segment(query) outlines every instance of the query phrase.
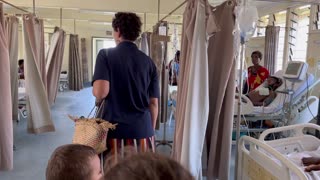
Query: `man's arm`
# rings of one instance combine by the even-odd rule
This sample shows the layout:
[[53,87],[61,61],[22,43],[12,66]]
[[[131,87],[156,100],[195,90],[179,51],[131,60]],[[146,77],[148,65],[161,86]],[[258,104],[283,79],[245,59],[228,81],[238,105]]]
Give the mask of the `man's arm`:
[[103,80],[96,80],[95,82],[94,80],[93,87],[93,94],[96,98],[96,102],[98,106],[104,98],[106,98],[109,93],[110,88],[110,84],[109,81]]
[[103,50],[100,50],[97,56],[95,68],[93,78],[92,84],[93,88],[92,92],[93,94],[96,98],[96,105],[99,106],[103,99],[105,99],[109,93],[110,87],[110,82],[109,73],[110,73],[108,65],[107,60],[106,50],[102,49]]
[[158,115],[158,98],[150,98],[149,109],[150,109],[152,122],[153,128],[154,130],[156,127],[156,123]]

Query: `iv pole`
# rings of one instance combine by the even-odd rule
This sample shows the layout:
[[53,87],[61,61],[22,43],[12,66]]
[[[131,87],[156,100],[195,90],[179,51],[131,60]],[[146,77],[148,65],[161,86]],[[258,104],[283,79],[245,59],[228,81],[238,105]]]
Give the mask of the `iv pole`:
[[242,74],[243,68],[244,55],[245,51],[245,43],[243,42],[241,42],[241,46],[240,63],[240,69],[239,73],[240,81],[240,87],[238,91],[238,111],[236,125],[236,149],[235,160],[236,158],[235,167],[235,179],[238,179],[238,175],[239,167],[238,162],[239,164],[238,148],[240,136],[241,115],[242,108],[241,101],[243,85],[243,78]]
[[[241,44],[240,63],[240,69],[239,73],[240,83],[240,87],[238,90],[238,106],[236,126],[236,145],[235,162],[235,166],[234,179],[236,180],[238,179],[239,165],[239,159],[238,150],[240,135],[241,117],[242,106],[241,102],[242,98],[243,80],[243,74],[242,76],[244,60],[245,52],[245,38],[241,37]],[[248,5],[247,4],[246,0],[243,1],[243,7],[244,6]],[[239,4],[241,4],[242,3],[241,0],[239,0]]]

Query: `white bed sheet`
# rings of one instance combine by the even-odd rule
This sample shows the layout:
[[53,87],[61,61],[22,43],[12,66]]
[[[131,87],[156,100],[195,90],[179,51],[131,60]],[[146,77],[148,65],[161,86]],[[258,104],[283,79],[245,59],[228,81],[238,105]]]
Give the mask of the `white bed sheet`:
[[[270,105],[266,107],[260,106],[254,106],[253,109],[253,113],[250,114],[264,114],[274,113],[280,110],[283,106],[283,104],[285,100],[289,100],[289,96],[286,95],[278,92],[276,97]],[[308,79],[298,83],[295,83],[293,89],[295,93],[294,93],[293,97],[296,97],[306,89],[307,87],[312,85],[315,79],[313,75],[308,73]],[[285,84],[285,81],[282,76],[284,71],[281,70],[281,71],[276,72],[274,76],[281,78],[283,80],[283,84],[276,90],[285,90],[285,85],[286,83],[287,87],[291,87],[291,82],[287,81]]]
[[[315,151],[296,152],[291,153],[285,156],[289,159],[289,160],[295,164],[298,168],[304,172],[308,179],[309,180],[319,180],[320,178],[320,171],[305,172],[305,167],[302,163],[302,158],[307,157],[320,157],[320,148],[319,148]],[[268,153],[264,151],[270,158],[278,164],[281,165],[281,163],[279,160]],[[297,178],[297,175],[291,172],[290,173],[290,179],[293,180],[300,180],[298,176]]]
[[[302,158],[307,157],[318,157],[320,156],[320,152],[319,149],[316,151],[305,152],[295,153],[297,152],[287,155],[288,159],[294,163],[296,165],[304,172],[305,167],[302,163]],[[320,171],[314,171],[310,172],[305,172],[306,177],[307,175],[308,180],[319,180],[320,178]],[[299,179],[294,173],[290,173],[291,179],[292,180],[299,180]]]
[[23,87],[19,87],[18,90],[18,100],[23,100],[25,98],[26,94],[26,89]]

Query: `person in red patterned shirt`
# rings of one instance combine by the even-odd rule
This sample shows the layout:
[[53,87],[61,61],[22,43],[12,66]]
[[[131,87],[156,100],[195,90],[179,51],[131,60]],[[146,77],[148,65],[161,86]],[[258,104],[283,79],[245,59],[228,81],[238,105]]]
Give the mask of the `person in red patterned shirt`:
[[262,53],[259,51],[254,51],[251,56],[253,65],[248,68],[248,86],[249,92],[255,89],[265,81],[269,76],[269,71],[264,67],[260,65],[260,62],[262,58]]

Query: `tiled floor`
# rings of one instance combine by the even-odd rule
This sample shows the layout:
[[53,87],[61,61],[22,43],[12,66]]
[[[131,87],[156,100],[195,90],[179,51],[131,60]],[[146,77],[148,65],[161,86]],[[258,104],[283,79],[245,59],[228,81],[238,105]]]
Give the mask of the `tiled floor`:
[[[59,93],[55,104],[52,108],[52,115],[56,128],[56,132],[38,135],[27,134],[26,129],[26,121],[21,122],[17,125],[15,125],[14,132],[15,145],[17,149],[14,153],[14,170],[7,172],[0,172],[0,180],[45,180],[45,169],[49,158],[54,149],[59,146],[71,142],[73,130],[73,122],[67,118],[67,114],[80,116],[83,115],[88,115],[94,104],[94,99],[92,95],[92,88],[87,88],[79,92],[74,92],[68,91]],[[172,121],[169,127],[168,125],[166,136],[168,140],[173,140],[174,130],[174,121]],[[158,152],[164,154],[169,155],[171,151],[170,147],[159,145],[157,149]],[[160,131],[156,132],[156,138],[159,140],[163,139],[163,126],[162,124]],[[231,163],[231,174],[234,170],[233,169],[234,163]]]

